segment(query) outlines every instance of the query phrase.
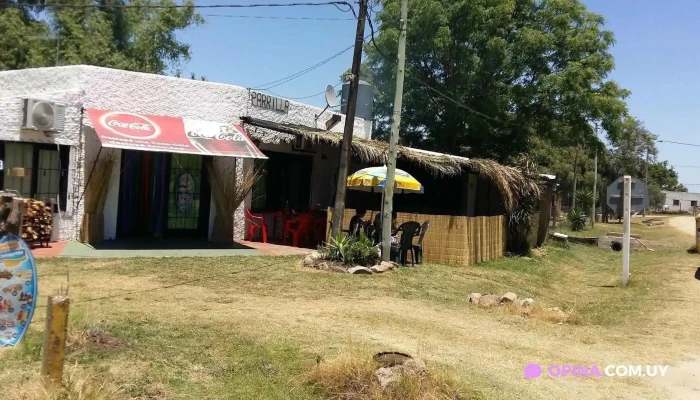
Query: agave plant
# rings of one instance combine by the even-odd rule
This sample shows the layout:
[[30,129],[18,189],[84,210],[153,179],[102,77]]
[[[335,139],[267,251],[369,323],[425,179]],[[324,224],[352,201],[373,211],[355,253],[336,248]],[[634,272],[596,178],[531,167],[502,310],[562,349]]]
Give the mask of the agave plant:
[[577,202],[577,206],[584,210],[589,210],[592,208],[594,199],[593,198],[593,191],[589,189],[581,189],[577,191],[576,196]]
[[587,221],[587,216],[585,212],[579,208],[577,208],[570,211],[567,217],[570,227],[572,231],[580,231],[584,229],[586,225]]
[[362,231],[357,238],[348,236],[341,232],[334,237],[330,238],[330,242],[318,247],[320,257],[327,260],[340,262],[347,265],[373,265],[378,260],[379,256],[378,250],[373,244],[371,240]]

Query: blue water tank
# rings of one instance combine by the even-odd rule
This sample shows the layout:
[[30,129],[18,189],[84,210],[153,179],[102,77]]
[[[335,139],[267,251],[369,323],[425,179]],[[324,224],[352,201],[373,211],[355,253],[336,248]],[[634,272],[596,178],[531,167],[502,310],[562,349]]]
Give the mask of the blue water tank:
[[[356,108],[356,117],[371,121],[373,116],[373,97],[374,87],[367,82],[360,79],[359,84]],[[347,112],[348,97],[350,89],[350,81],[345,81],[342,87],[341,106],[341,113],[345,115]]]

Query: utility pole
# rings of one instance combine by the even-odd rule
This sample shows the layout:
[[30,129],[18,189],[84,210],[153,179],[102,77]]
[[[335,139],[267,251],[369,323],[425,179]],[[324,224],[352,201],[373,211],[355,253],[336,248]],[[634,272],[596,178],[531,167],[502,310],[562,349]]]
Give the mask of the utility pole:
[[[645,184],[648,188],[648,174],[649,154],[649,148],[647,145],[646,149],[646,153],[645,170]],[[646,206],[643,210],[643,217],[647,216],[646,215]]]
[[387,165],[386,183],[384,189],[384,199],[382,221],[382,250],[381,255],[383,261],[388,261],[390,256],[391,246],[391,235],[393,203],[393,198],[395,182],[395,175],[397,151],[401,118],[405,65],[405,52],[407,29],[407,0],[401,0],[401,8],[400,33],[398,41],[397,69],[396,86],[391,129],[391,133],[389,141],[389,151]]
[[573,178],[573,186],[572,205],[571,209],[572,211],[576,209],[577,179],[577,173],[578,159],[579,147],[577,146],[575,153],[574,165],[573,170],[574,177]]
[[332,216],[331,235],[334,236],[341,232],[345,207],[345,200],[347,183],[348,167],[352,145],[352,139],[356,109],[360,70],[367,8],[367,0],[360,0],[355,43],[351,73],[351,81],[349,89],[347,109],[338,172],[338,176],[336,190],[335,205]]
[[592,198],[591,221],[591,227],[594,227],[595,223],[596,213],[596,205],[597,183],[597,173],[598,161],[597,152],[596,150],[594,161],[594,178]]

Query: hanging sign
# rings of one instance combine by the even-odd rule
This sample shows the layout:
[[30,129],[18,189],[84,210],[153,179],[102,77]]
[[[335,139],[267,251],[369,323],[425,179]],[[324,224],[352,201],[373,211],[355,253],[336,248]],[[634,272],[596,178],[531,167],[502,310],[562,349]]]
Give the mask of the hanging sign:
[[32,318],[36,303],[37,289],[36,267],[34,259],[30,250],[24,241],[15,235],[9,234],[0,238],[0,347],[8,347],[15,346],[22,338],[27,330]]
[[251,91],[250,94],[251,105],[262,108],[281,112],[288,113],[289,109],[289,101],[281,98],[275,97],[257,92]]

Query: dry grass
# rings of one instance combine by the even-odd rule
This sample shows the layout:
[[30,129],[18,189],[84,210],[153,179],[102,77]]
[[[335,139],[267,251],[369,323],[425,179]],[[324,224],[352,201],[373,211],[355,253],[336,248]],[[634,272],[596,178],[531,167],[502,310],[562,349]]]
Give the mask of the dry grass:
[[343,353],[336,358],[327,362],[323,361],[313,367],[309,373],[309,381],[326,399],[333,400],[421,400],[425,399],[438,400],[473,399],[480,398],[463,387],[445,371],[434,367],[429,369],[428,376],[403,376],[398,380],[390,384],[384,389],[379,385],[375,372],[380,366],[367,355],[355,351]]
[[64,378],[63,385],[59,390],[50,389],[38,382],[27,386],[22,386],[16,387],[8,384],[10,392],[2,394],[8,399],[23,400],[120,400],[127,399],[119,388],[108,382],[86,372],[77,366],[69,366],[64,373]]
[[[437,365],[444,371],[448,387],[470,396],[502,400],[558,398],[666,399],[665,390],[649,379],[523,379],[523,366],[531,363],[588,365],[627,364],[672,364],[692,354],[700,354],[697,338],[700,323],[695,314],[700,298],[695,278],[698,258],[682,249],[632,254],[632,277],[630,287],[620,287],[620,254],[587,246],[573,245],[568,249],[551,246],[533,258],[506,258],[473,266],[424,265],[375,276],[324,274],[298,267],[298,258],[239,257],[210,259],[182,258],[151,258],[122,260],[62,259],[39,260],[40,305],[65,282],[65,268],[70,268],[72,302],[70,335],[73,346],[67,353],[68,365],[78,365],[97,382],[108,381],[111,387],[118,387],[125,398],[150,399],[327,399],[332,388],[347,385],[347,372],[324,387],[309,383],[309,371],[335,362],[317,364],[318,358],[335,360],[338,354],[354,350],[362,353],[361,366],[374,352],[394,350],[424,358],[432,370]],[[30,382],[38,379],[43,314],[38,313],[20,347],[0,352],[0,382]],[[536,300],[529,315],[510,311],[508,307],[485,309],[468,304],[469,292],[502,294],[511,291]],[[564,322],[543,312],[547,307],[559,307],[567,316]],[[112,337],[119,345],[108,349],[92,344]],[[158,289],[181,282],[182,286]],[[107,295],[109,299],[89,301]]]

